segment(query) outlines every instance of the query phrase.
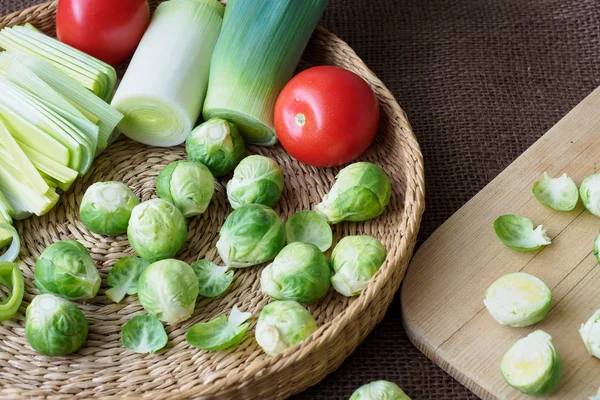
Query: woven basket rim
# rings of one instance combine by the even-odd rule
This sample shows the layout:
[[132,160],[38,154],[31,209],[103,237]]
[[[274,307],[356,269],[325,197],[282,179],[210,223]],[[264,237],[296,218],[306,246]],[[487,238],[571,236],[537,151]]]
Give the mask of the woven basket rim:
[[[209,384],[198,385],[193,388],[178,392],[167,392],[156,390],[144,392],[143,396],[162,396],[186,398],[210,397],[216,395],[225,396],[229,393],[238,393],[253,382],[259,374],[261,379],[265,379],[272,374],[277,374],[277,370],[297,365],[336,340],[371,303],[378,300],[379,291],[383,289],[391,275],[404,268],[400,273],[403,277],[414,247],[424,208],[424,167],[419,145],[405,114],[390,91],[356,54],[348,44],[322,27],[317,27],[314,35],[326,38],[329,46],[335,47],[353,59],[354,66],[360,69],[362,75],[376,91],[381,105],[389,109],[388,118],[401,126],[395,130],[408,145],[403,147],[407,161],[402,167],[403,179],[406,183],[403,208],[400,212],[402,217],[395,236],[398,244],[398,257],[392,261],[388,260],[360,296],[333,319],[320,326],[312,336],[298,345],[274,357],[269,358],[252,365],[254,372],[249,374],[238,368],[224,377],[219,378]],[[58,0],[54,0],[0,17],[0,27],[30,20],[43,13],[54,13]],[[354,344],[353,350],[363,341],[364,337]],[[327,374],[338,368],[330,365]],[[326,375],[312,381],[311,385],[315,384]],[[62,396],[53,392],[52,396]],[[383,306],[389,308],[389,302]],[[344,354],[344,359],[350,354]]]

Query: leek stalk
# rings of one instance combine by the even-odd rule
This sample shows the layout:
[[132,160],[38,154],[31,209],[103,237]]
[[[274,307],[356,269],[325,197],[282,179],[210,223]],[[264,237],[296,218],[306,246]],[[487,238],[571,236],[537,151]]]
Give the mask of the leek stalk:
[[235,4],[227,5],[226,19],[212,57],[208,90],[203,111],[203,119],[220,118],[228,120],[236,124],[247,143],[262,145],[273,145],[277,140],[274,129],[273,114],[275,103],[280,92],[293,75],[301,56],[316,25],[327,4],[327,0],[235,0]]
[[[3,224],[12,225],[12,215],[14,214],[14,210],[13,210],[5,196],[0,191],[0,226]],[[12,243],[13,237],[13,233],[6,229],[0,229],[0,249],[1,249]]]
[[173,146],[183,143],[191,131],[200,114],[207,87],[211,55],[220,32],[224,9],[216,0],[169,0],[159,5],[135,53],[111,104],[124,114],[124,118],[118,127],[120,131],[130,138],[145,144],[159,146]]

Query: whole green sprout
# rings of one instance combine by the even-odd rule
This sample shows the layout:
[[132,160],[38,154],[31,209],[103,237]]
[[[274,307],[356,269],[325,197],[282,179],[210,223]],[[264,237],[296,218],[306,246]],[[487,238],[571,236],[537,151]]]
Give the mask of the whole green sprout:
[[249,204],[261,204],[272,208],[279,201],[284,187],[284,178],[282,170],[276,162],[270,158],[259,155],[253,155],[243,159],[235,169],[233,177],[227,184],[227,191],[228,199],[234,209]]
[[399,386],[391,382],[383,380],[375,381],[362,386],[355,391],[350,398],[350,400],[410,400],[410,399]]
[[313,209],[330,224],[334,224],[344,221],[364,221],[378,216],[383,213],[390,200],[391,184],[385,172],[377,165],[366,162],[359,162],[350,165],[341,170],[336,177],[336,181],[329,193],[325,195],[322,202]]
[[80,208],[80,217],[82,222],[91,232],[102,235],[119,235],[126,232],[129,221],[133,208],[140,203],[139,199],[134,194],[129,187],[120,182],[99,182],[90,186],[84,195]]

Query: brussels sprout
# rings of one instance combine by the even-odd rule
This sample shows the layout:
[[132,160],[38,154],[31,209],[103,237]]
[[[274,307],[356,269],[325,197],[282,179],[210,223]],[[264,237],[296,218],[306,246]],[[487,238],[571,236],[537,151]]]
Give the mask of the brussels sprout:
[[355,391],[350,398],[350,400],[410,400],[410,399],[399,386],[391,382],[383,380],[375,381],[362,386]]
[[332,245],[333,237],[331,228],[325,220],[313,211],[302,211],[294,214],[286,221],[286,231],[287,243],[299,242],[312,244],[318,247],[322,252],[326,252]]
[[583,204],[587,210],[591,213],[596,216],[600,216],[600,173],[596,173],[585,178],[582,182],[579,190],[581,199]]
[[385,172],[377,165],[365,162],[359,162],[350,165],[341,170],[336,177],[336,181],[330,192],[326,194],[322,202],[313,209],[330,224],[334,224],[344,221],[364,221],[381,215],[390,200],[391,184]]
[[163,326],[159,320],[151,316],[139,315],[135,316],[124,325],[121,331],[121,342],[126,348],[136,353],[147,353],[151,354],[165,347],[168,341],[168,336]]
[[589,354],[595,357],[600,358],[600,310],[597,310],[590,318],[586,323],[581,325],[579,332]]
[[186,141],[186,150],[190,159],[201,163],[207,166],[215,177],[220,177],[227,174],[233,170],[245,156],[245,148],[243,140],[234,124],[222,119],[216,118],[212,118],[200,125],[191,132]]
[[208,298],[216,297],[224,293],[229,287],[233,281],[234,277],[233,271],[229,271],[229,267],[225,266],[218,266],[207,260],[199,260],[191,265],[199,282],[199,295]]
[[77,241],[71,240],[63,240],[55,243],[47,247],[42,253],[36,262],[35,273],[35,284],[41,293],[51,293],[70,300],[89,299],[95,297],[99,289],[101,281],[97,268],[87,249]]
[[241,313],[235,305],[230,314],[229,318],[224,314],[209,322],[196,324],[189,329],[186,335],[186,339],[192,346],[209,351],[219,351],[239,345],[248,329],[249,325],[246,321],[253,316],[250,312]]
[[589,400],[600,400],[600,389],[599,389],[595,396],[593,396],[589,397]]
[[332,253],[331,258],[331,264],[334,271],[334,274],[331,280],[332,285],[336,291],[345,296],[350,297],[360,294],[367,286],[370,280],[377,272],[385,261],[386,255],[386,250],[380,241],[370,236],[349,236],[344,238],[337,244]]
[[544,172],[542,179],[534,183],[532,191],[537,200],[542,204],[557,211],[571,211],[576,207],[579,197],[578,189],[575,183],[566,173],[558,178],[550,178],[548,174]]
[[22,272],[17,264],[10,262],[0,261],[0,284],[8,288],[11,292],[9,297],[4,299],[0,303],[0,321],[4,321],[13,317],[17,312],[22,302],[24,293],[24,282]]
[[552,293],[546,284],[536,277],[526,273],[518,272],[505,275],[498,279],[486,290],[485,295],[484,303],[489,312],[496,321],[503,325],[508,325],[514,327],[523,327],[532,325],[544,319],[549,312],[551,307]]
[[137,293],[137,287],[140,275],[150,264],[149,262],[134,256],[129,256],[121,259],[112,267],[108,274],[107,282],[111,289],[106,290],[106,296],[111,300],[118,303],[127,295],[132,295]]
[[198,281],[191,266],[182,261],[171,259],[154,262],[144,270],[139,279],[138,286],[138,298],[145,310],[151,315],[168,324],[175,324],[189,319],[193,313],[198,295]]
[[548,394],[555,390],[559,383],[562,371],[562,362],[551,341],[551,336],[542,330],[538,330],[515,342],[505,355],[501,364],[501,371],[504,378],[509,385],[518,390],[526,394],[535,396]]
[[241,206],[249,204],[260,204],[272,207],[279,201],[284,187],[284,177],[281,169],[275,161],[267,157],[259,155],[253,155],[243,159],[235,169],[233,177],[226,185],[228,199],[234,209],[240,208]]
[[217,243],[217,248],[222,259],[227,266],[234,268],[244,268],[263,263],[273,259],[285,245],[285,228],[279,216],[271,209],[265,206],[257,204],[249,204],[241,207],[231,213],[227,218],[220,232],[220,238]]
[[547,234],[545,228],[541,225],[534,230],[532,221],[523,217],[509,214],[498,217],[494,222],[494,231],[503,244],[512,249],[522,251],[535,251],[551,243],[550,239]]
[[315,245],[297,242],[287,245],[261,273],[261,291],[276,300],[291,300],[303,303],[311,303],[324,296],[329,291],[331,274],[329,264],[323,253]]
[[174,162],[162,169],[157,178],[156,186],[159,197],[164,199],[177,206],[186,218],[199,215],[205,212],[209,205],[215,190],[214,179],[209,169],[205,165],[194,161],[187,160]]
[[27,308],[26,313],[25,336],[32,348],[43,355],[52,356],[63,356],[74,352],[80,348],[87,339],[88,329],[88,321],[82,312],[75,304],[51,294],[43,294],[35,297]]
[[139,204],[139,200],[128,186],[120,182],[98,182],[89,187],[83,197],[80,209],[80,217],[82,222],[91,232],[102,235],[119,235],[126,232],[133,208]]
[[274,301],[263,308],[260,314],[255,331],[256,340],[263,350],[269,355],[274,356],[299,343],[314,333],[318,329],[317,324],[314,318],[306,309],[296,302],[292,301]]
[[187,227],[185,219],[182,213],[171,203],[162,199],[153,199],[142,203],[134,208],[127,232],[130,245],[141,258],[151,262],[174,257],[181,249],[185,242],[187,233]]

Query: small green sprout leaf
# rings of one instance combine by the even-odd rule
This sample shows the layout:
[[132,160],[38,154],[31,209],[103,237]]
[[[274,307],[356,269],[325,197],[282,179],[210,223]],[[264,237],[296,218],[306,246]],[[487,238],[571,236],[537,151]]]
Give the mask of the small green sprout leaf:
[[558,211],[571,211],[576,207],[579,196],[579,192],[575,183],[566,173],[557,178],[551,178],[545,171],[542,178],[542,179],[534,183],[532,191],[535,197],[541,204]]
[[534,229],[532,221],[526,218],[511,214],[498,217],[494,222],[494,230],[499,239],[507,246],[515,250],[526,251],[535,251],[551,243],[549,238],[546,233],[546,229],[541,225]]
[[312,211],[302,211],[294,214],[286,221],[286,231],[287,243],[300,242],[316,245],[322,252],[326,252],[331,247],[333,240],[332,230],[328,223],[320,216],[316,213]]
[[208,298],[216,297],[224,293],[230,286],[234,278],[234,272],[227,270],[230,268],[226,266],[219,266],[207,260],[199,260],[191,265],[198,280],[199,284],[199,295]]
[[507,383],[514,388],[526,394],[535,396],[548,394],[555,390],[560,380],[562,371],[562,362],[551,341],[551,336],[542,330],[538,330],[515,342],[505,355],[501,364],[501,372]]
[[129,320],[123,327],[121,333],[121,341],[126,348],[136,353],[147,353],[151,354],[165,347],[168,341],[168,336],[163,326],[159,320],[151,316],[142,315],[138,315]]
[[522,327],[534,324],[546,317],[551,307],[552,293],[546,284],[535,276],[525,273],[519,272],[505,275],[498,279],[486,290],[485,295],[484,304],[494,319],[503,325],[509,325],[513,327]]
[[596,173],[587,177],[583,180],[579,190],[580,190],[580,195],[583,204],[587,210],[591,213],[596,216],[600,216],[600,173]]
[[118,303],[127,295],[132,295],[137,293],[138,280],[143,271],[151,264],[149,262],[134,256],[129,256],[121,259],[116,263],[108,273],[107,282],[111,289],[106,290],[106,296],[111,300]]
[[204,350],[213,351],[220,351],[238,345],[242,340],[249,326],[246,321],[253,316],[248,312],[241,312],[235,305],[230,314],[229,318],[224,314],[209,322],[196,324],[189,329],[186,335],[186,340],[193,346]]

